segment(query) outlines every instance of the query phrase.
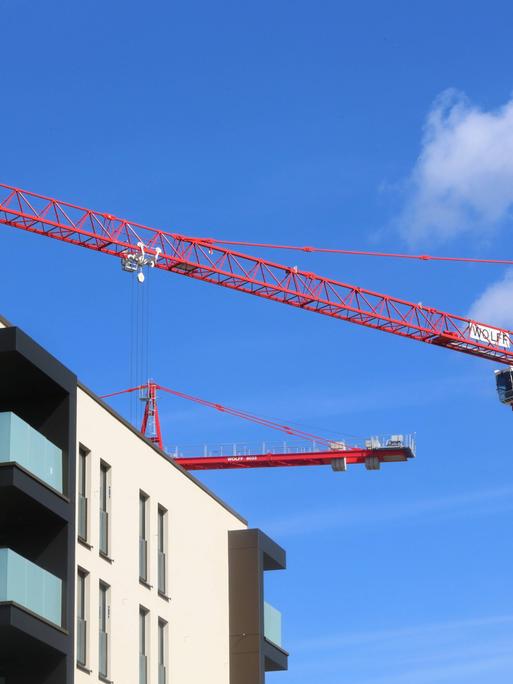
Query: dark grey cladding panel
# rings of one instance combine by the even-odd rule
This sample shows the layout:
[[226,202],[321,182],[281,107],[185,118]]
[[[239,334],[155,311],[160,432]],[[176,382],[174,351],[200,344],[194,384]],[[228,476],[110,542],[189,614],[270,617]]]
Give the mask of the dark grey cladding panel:
[[16,522],[10,513],[19,514],[19,505],[23,506],[26,518],[35,517],[49,512],[64,521],[68,521],[71,513],[68,499],[39,480],[17,463],[8,462],[0,464],[0,489],[2,493],[2,508],[0,512],[0,523]]
[[263,653],[264,657],[265,671],[286,671],[288,668],[288,653],[274,644],[264,639],[263,646]]
[[26,647],[30,646],[30,650],[37,650],[41,655],[48,650],[52,650],[60,654],[67,654],[67,633],[57,628],[27,611],[14,603],[8,602],[0,604],[0,633],[3,645],[6,641],[10,646],[10,656],[13,651],[23,653],[20,647],[22,643]]
[[77,381],[76,375],[19,328],[14,327],[0,329],[0,353],[5,352],[17,352],[29,361],[40,371],[67,392],[72,392],[76,391]]
[[59,495],[52,491],[14,463],[0,464],[0,546],[9,548],[48,571],[64,580],[67,580],[67,563],[63,563],[63,559],[66,555],[67,537],[67,524],[73,514],[71,506]]
[[[7,677],[8,684],[71,684],[74,680],[74,645],[75,533],[76,414],[77,396],[77,380],[74,374],[20,329],[10,327],[0,330],[0,411],[12,411],[60,448],[63,453],[64,497],[48,487],[21,467],[10,463],[0,467],[0,537],[4,544],[62,579],[64,588],[63,603],[63,624],[68,632],[62,631],[15,605],[7,604],[0,605],[0,674]],[[25,662],[11,655],[24,652],[26,656]]]
[[69,637],[63,632],[48,624],[20,608],[16,604],[0,603],[0,640],[2,647],[2,656],[0,660],[0,682],[3,675],[7,684],[59,684],[73,681],[73,672],[70,678],[66,680],[66,664],[69,647]]

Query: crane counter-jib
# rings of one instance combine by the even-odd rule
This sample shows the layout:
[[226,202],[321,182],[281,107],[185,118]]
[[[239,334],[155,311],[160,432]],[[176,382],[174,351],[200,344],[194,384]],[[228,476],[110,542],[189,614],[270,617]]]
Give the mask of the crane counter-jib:
[[207,238],[189,237],[155,229],[118,218],[108,213],[98,212],[9,186],[0,184],[0,223],[122,258],[129,271],[148,265],[199,280],[378,330],[506,364],[513,364],[513,332],[429,307],[345,283],[222,247]]
[[274,454],[260,454],[244,456],[225,456],[174,458],[173,460],[187,470],[201,470],[282,467],[313,466],[331,465],[335,472],[345,471],[349,465],[364,465],[369,470],[379,470],[382,463],[404,462],[415,456],[413,450],[407,446],[397,447],[389,447],[349,450],[345,452],[329,451],[302,453]]

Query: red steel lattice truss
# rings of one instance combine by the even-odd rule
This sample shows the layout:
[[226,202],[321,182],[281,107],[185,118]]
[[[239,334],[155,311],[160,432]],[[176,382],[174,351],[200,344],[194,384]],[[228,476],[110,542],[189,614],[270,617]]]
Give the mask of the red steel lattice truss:
[[469,319],[321,276],[221,247],[207,238],[189,237],[152,228],[115,217],[110,214],[87,209],[9,186],[0,184],[0,223],[121,258],[138,251],[142,243],[146,253],[155,256],[159,248],[157,268],[331,317],[426,343],[444,347],[505,364],[513,364],[513,353],[510,349],[513,333],[491,326],[483,326],[494,333],[492,343],[471,337],[471,330],[475,323]]
[[[87,209],[0,184],[0,223],[122,258],[144,246],[146,253],[155,255],[157,247],[161,250],[155,267],[193,278],[368,327],[504,363],[513,363],[513,352],[501,345],[479,341],[470,337],[471,320],[422,305],[385,295],[221,247],[204,238],[193,238],[154,229],[103,213]],[[497,330],[497,337],[510,344],[513,332],[485,326]]]

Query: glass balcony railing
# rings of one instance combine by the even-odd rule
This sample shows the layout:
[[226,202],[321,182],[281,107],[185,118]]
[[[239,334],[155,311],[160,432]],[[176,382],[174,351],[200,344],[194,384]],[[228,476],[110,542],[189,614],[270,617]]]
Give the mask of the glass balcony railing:
[[77,663],[85,667],[86,666],[87,644],[87,624],[86,620],[77,617]]
[[166,594],[166,554],[159,551],[158,554],[158,591],[162,594]]
[[99,513],[100,515],[100,540],[99,549],[102,554],[108,555],[109,551],[109,546],[108,523],[108,514],[106,510],[100,509]]
[[88,501],[86,497],[82,495],[78,495],[78,536],[83,540],[88,540],[87,515]]
[[58,578],[8,548],[0,548],[0,602],[14,602],[26,608],[36,614],[57,625],[62,626],[62,581]]
[[109,643],[108,634],[100,629],[99,632],[99,673],[102,677],[107,678],[108,674],[108,653]]
[[139,684],[147,684],[147,656],[140,653],[139,658]]
[[0,462],[15,462],[58,491],[63,493],[63,460],[62,451],[41,434],[12,412],[0,412]]
[[147,540],[139,538],[139,579],[145,582],[148,580],[148,569],[147,554],[148,556],[147,547]]
[[281,648],[282,646],[282,615],[278,610],[268,603],[264,601],[264,637],[269,641]]

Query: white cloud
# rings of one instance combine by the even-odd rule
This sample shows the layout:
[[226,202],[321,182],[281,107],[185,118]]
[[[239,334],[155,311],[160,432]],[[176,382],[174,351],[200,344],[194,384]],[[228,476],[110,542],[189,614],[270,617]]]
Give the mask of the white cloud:
[[512,330],[513,328],[513,269],[508,269],[502,279],[490,285],[478,298],[472,306],[469,312],[469,317],[477,321],[487,323]]
[[493,232],[501,222],[509,217],[513,204],[513,99],[495,111],[485,111],[471,104],[463,94],[449,89],[438,97],[426,120],[421,152],[407,182],[409,198],[398,222],[402,235],[411,244],[442,242],[461,235],[473,233],[482,237]]

